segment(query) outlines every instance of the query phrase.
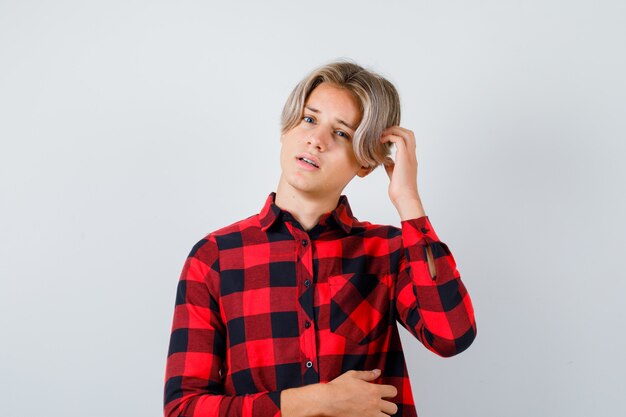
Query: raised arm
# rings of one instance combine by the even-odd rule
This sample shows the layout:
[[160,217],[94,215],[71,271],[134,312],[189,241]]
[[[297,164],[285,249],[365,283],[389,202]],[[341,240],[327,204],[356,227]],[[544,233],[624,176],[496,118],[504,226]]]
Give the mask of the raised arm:
[[397,126],[392,126],[384,131],[380,140],[384,143],[390,142],[396,145],[396,161],[390,159],[384,165],[390,180],[388,195],[400,215],[402,227],[402,247],[395,293],[398,320],[430,350],[442,356],[452,356],[466,349],[474,340],[476,333],[476,326],[472,302],[460,277],[453,257],[447,245],[440,241],[423,209],[417,186],[417,171],[416,140],[413,131]]

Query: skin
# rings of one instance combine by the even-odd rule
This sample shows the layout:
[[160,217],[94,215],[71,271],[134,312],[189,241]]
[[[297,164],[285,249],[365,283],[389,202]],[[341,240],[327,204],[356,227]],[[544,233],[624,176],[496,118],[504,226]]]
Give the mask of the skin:
[[[318,221],[321,215],[334,209],[344,188],[357,175],[364,178],[372,170],[359,165],[352,149],[351,137],[355,134],[353,130],[337,121],[342,120],[351,126],[357,127],[361,117],[356,99],[349,92],[323,82],[312,91],[306,102],[301,121],[298,125],[281,136],[281,150],[280,159],[282,171],[277,188],[275,201],[278,206],[290,212],[306,230],[310,230]],[[306,151],[320,161],[320,169],[311,171],[301,167],[295,156]]]
[[[301,122],[281,137],[281,149],[280,158],[282,173],[277,187],[275,203],[282,209],[290,212],[307,231],[315,226],[323,214],[332,211],[336,206],[342,191],[355,176],[365,177],[373,170],[359,165],[354,154],[351,141],[356,127],[360,123],[362,115],[359,110],[358,101],[349,91],[328,83],[322,83],[313,90],[306,101]],[[329,382],[288,389],[281,392],[281,413],[283,417],[335,416],[340,417],[382,417],[397,413],[397,405],[387,400],[398,395],[395,386],[372,382],[380,376],[380,370],[364,371],[350,370]],[[381,142],[392,142],[396,147],[395,163],[390,157],[384,166],[390,181],[387,194],[402,220],[415,219],[425,215],[417,187],[417,171],[416,142],[413,131],[399,126],[392,126],[385,130],[380,137]],[[311,171],[300,166],[295,156],[305,152],[314,156],[320,161],[320,169]],[[432,254],[428,247],[428,259],[431,275],[436,275]],[[338,121],[343,120],[348,126]]]

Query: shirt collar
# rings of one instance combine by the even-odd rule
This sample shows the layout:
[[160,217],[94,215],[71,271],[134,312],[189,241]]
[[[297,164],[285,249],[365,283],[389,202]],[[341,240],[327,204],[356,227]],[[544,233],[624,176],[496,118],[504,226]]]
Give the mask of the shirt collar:
[[[348,234],[349,234],[356,219],[354,218],[346,195],[341,195],[337,205],[334,210],[323,214],[320,219],[319,224],[325,224],[328,219],[333,218],[338,226]],[[276,192],[271,192],[268,196],[262,209],[259,214],[261,228],[264,232],[284,213],[289,213],[285,210],[283,210],[275,204]]]

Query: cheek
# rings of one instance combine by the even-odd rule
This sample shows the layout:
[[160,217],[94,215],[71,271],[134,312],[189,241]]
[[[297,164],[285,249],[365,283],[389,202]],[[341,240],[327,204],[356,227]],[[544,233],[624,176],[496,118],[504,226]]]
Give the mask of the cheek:
[[282,142],[280,152],[280,157],[281,163],[286,163],[291,157],[295,156],[296,151],[295,150],[294,146],[290,138],[285,137]]
[[333,163],[336,166],[341,166],[340,172],[338,174],[342,177],[349,177],[353,175],[357,171],[357,167],[354,161],[345,155],[344,157],[336,159]]
[[286,147],[283,145],[282,149],[281,147],[280,158],[281,162],[285,162],[287,160],[288,154],[289,153]]
[[345,154],[344,158],[348,164],[355,168],[359,166],[358,162],[355,155],[352,147],[350,143],[346,148],[345,150]]

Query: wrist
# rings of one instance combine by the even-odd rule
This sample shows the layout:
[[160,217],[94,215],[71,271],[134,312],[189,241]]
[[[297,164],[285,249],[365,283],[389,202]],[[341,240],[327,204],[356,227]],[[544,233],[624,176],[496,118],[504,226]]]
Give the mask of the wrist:
[[326,389],[325,384],[318,383],[295,388],[284,389],[281,393],[281,415],[284,417],[321,417],[327,415],[325,396]]
[[420,198],[413,196],[411,197],[399,198],[393,202],[400,216],[402,221],[422,217],[426,215]]
[[328,392],[329,388],[326,383],[318,383],[309,385],[310,391],[310,398],[313,404],[312,412],[314,417],[326,417],[330,415],[328,411],[329,397]]

